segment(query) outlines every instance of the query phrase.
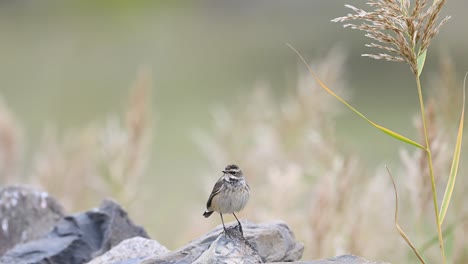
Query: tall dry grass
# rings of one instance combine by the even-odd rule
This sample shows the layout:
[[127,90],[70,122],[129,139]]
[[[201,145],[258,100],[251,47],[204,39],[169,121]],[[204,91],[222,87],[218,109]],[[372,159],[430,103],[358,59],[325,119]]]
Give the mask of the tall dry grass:
[[[281,218],[290,224],[298,239],[305,243],[305,257],[311,259],[321,258],[346,253],[358,254],[370,259],[383,260],[393,263],[411,263],[415,261],[410,249],[400,237],[394,226],[394,192],[391,182],[383,165],[363,163],[359,158],[359,154],[349,149],[346,142],[336,136],[334,126],[339,107],[338,102],[321,90],[307,72],[299,75],[296,87],[288,90],[290,95],[284,101],[276,102],[266,83],[258,83],[239,109],[218,109],[214,112],[213,127],[209,132],[196,134],[196,140],[213,166],[206,178],[205,189],[208,194],[215,178],[211,173],[230,163],[236,163],[241,165],[251,186],[252,193],[251,200],[241,218],[258,221],[269,221]],[[398,180],[400,192],[400,221],[417,244],[424,244],[426,259],[432,263],[438,263],[439,255],[437,244],[437,235],[434,231],[431,192],[431,186],[428,180],[427,160],[422,149],[410,150],[402,147],[400,152],[401,168],[392,168]],[[451,100],[439,100],[439,94],[443,92],[447,96],[446,78],[454,79],[458,89],[449,90],[458,94],[460,83],[454,75],[454,71],[446,71],[447,63],[443,61],[440,75],[435,74],[432,83],[445,84],[434,86],[429,96],[427,122],[433,157],[434,173],[441,176],[450,168],[453,137],[448,136],[444,124],[460,113],[439,110],[453,107]],[[464,196],[459,193],[453,197],[457,213],[449,215],[448,223],[455,223],[453,230],[449,230],[447,238],[450,242],[449,259],[456,263],[465,263],[468,246],[462,241],[466,226],[466,212],[467,206],[463,204]],[[339,94],[351,94],[346,89],[345,69],[346,65],[343,54],[334,49],[324,59],[312,64],[318,76]],[[446,178],[436,177],[437,189],[442,192],[446,182]],[[420,138],[424,138],[420,122],[415,117],[414,126],[420,133]],[[198,229],[207,227],[191,227],[187,234],[193,235]],[[198,217],[200,213],[195,210],[193,218]]]
[[[401,135],[396,132],[375,123],[366,117],[334,93],[315,76],[313,70],[309,68],[310,72],[326,91],[347,106],[362,118],[381,131],[422,151],[421,157],[416,156],[412,161],[419,164],[418,176],[427,176],[417,184],[430,186],[429,196],[419,191],[416,195],[424,202],[426,197],[432,198],[433,213],[440,252],[441,262],[445,264],[451,252],[446,247],[452,247],[443,239],[446,234],[443,230],[446,217],[453,195],[458,172],[464,127],[465,97],[465,90],[463,90],[462,97],[461,114],[450,169],[447,168],[448,174],[447,181],[440,190],[440,181],[445,173],[437,168],[437,154],[440,158],[444,145],[440,143],[437,129],[433,110],[436,100],[428,100],[423,96],[426,92],[421,83],[421,78],[431,40],[439,33],[441,27],[451,16],[447,16],[438,23],[438,18],[447,0],[433,0],[432,5],[426,0],[384,0],[386,1],[369,0],[365,3],[374,10],[368,11],[350,5],[346,5],[353,13],[331,20],[335,22],[347,22],[343,27],[348,27],[366,32],[365,36],[373,40],[367,47],[379,49],[383,53],[375,54],[363,54],[363,56],[390,61],[404,62],[408,63],[414,76],[419,100],[420,113],[418,130],[422,136],[416,141]],[[398,202],[396,202],[395,223],[399,233],[421,263],[427,263],[422,252],[426,250],[427,246],[422,249],[413,242],[398,222]],[[443,193],[443,200],[439,201],[438,196]],[[303,58],[298,51],[294,50],[304,62]],[[397,189],[393,181],[395,189],[395,195],[397,198]],[[465,89],[465,82],[462,88]],[[391,172],[388,172],[392,178]]]
[[14,114],[10,110],[1,97],[0,99],[0,184],[7,184],[15,182],[20,176],[20,167],[23,145],[23,133],[18,121]]
[[[127,108],[123,114],[110,117],[102,123],[95,122],[78,129],[61,134],[52,126],[46,127],[38,147],[34,151],[32,166],[20,163],[21,157],[20,152],[22,143],[20,130],[16,120],[6,106],[2,105],[0,109],[0,135],[1,185],[23,183],[35,185],[49,192],[59,200],[67,210],[72,212],[89,209],[96,206],[102,197],[112,197],[128,209],[134,210],[143,205],[134,202],[138,198],[141,182],[141,178],[145,171],[147,162],[150,155],[150,144],[152,133],[152,115],[148,99],[151,83],[150,77],[148,72],[142,70],[132,90]],[[17,173],[20,169],[23,176]]]
[[[361,255],[369,259],[384,260],[393,263],[413,263],[416,259],[394,228],[394,191],[383,165],[364,163],[335,132],[336,117],[340,114],[338,102],[322,90],[308,73],[300,73],[295,86],[289,89],[287,98],[279,101],[272,95],[268,83],[258,82],[251,94],[247,94],[239,109],[218,108],[213,114],[213,128],[194,137],[212,166],[206,169],[203,188],[209,193],[216,178],[213,174],[229,163],[238,163],[246,174],[252,190],[251,200],[241,218],[257,221],[285,220],[290,224],[299,240],[305,242],[305,257],[312,259],[347,253]],[[0,104],[0,180],[2,184],[24,182],[40,185],[59,199],[70,212],[95,206],[99,197],[112,196],[131,211],[148,213],[139,197],[152,194],[142,193],[142,179],[150,154],[149,148],[152,134],[152,113],[148,99],[150,80],[148,74],[143,73],[138,79],[124,113],[64,134],[59,133],[52,127],[45,130],[41,143],[35,152],[33,165],[24,164],[22,156],[22,132],[17,120],[5,104]],[[438,263],[439,257],[437,237],[432,219],[432,193],[426,156],[423,149],[409,150],[402,148],[400,154],[401,168],[392,168],[398,181],[400,196],[400,222],[414,242],[420,245],[427,261]],[[431,149],[436,188],[442,193],[447,180],[443,175],[450,166],[453,137],[448,135],[447,124],[457,120],[461,103],[459,96],[460,81],[449,61],[442,61],[440,72],[429,81],[433,86],[428,93],[425,130],[420,120],[413,122],[421,141],[427,136]],[[435,22],[444,0],[426,10],[427,2],[419,0],[417,10],[409,12],[418,22],[414,25],[398,16],[389,21],[398,27],[389,28],[398,34],[391,39],[385,34],[370,35],[372,39],[393,45],[387,47],[370,44],[389,53],[377,54],[375,58],[402,60],[409,64],[413,73],[418,71],[418,56],[408,54],[407,45],[421,44],[417,47],[428,48],[430,39],[441,29]],[[468,246],[463,238],[468,232],[468,206],[463,192],[468,183],[464,177],[459,177],[444,230],[448,260],[452,263],[468,263]],[[351,94],[345,78],[347,64],[341,50],[333,50],[324,58],[312,66],[324,82],[339,94]],[[204,200],[200,199],[196,204],[184,231],[173,231],[189,241],[198,231],[210,228],[210,222],[206,221],[204,226],[193,225],[191,219],[200,219]],[[358,19],[378,19],[381,14],[367,12],[354,8]],[[393,5],[394,11],[409,10],[407,5],[399,6]],[[363,28],[357,29],[378,31],[380,24]],[[401,37],[401,30],[412,30],[413,34]],[[395,49],[395,45],[403,47],[401,51]]]
[[[239,109],[217,109],[214,114],[211,132],[197,134],[196,139],[212,166],[206,169],[205,186],[207,194],[213,182],[213,172],[232,162],[240,164],[248,177],[252,190],[252,198],[241,218],[256,221],[285,220],[290,224],[299,240],[305,242],[305,257],[309,259],[327,257],[343,253],[353,253],[368,258],[400,263],[414,262],[414,257],[395,231],[393,221],[394,200],[393,189],[383,166],[365,163],[359,159],[359,154],[347,147],[347,143],[335,134],[335,118],[341,114],[337,102],[312,83],[310,75],[303,73],[298,76],[296,86],[288,90],[287,99],[277,101],[266,83],[258,83],[253,92]],[[28,178],[21,178],[19,172],[30,166],[22,163],[22,133],[18,120],[4,103],[0,109],[1,159],[2,184],[23,182],[36,183],[54,195],[71,211],[94,207],[100,197],[113,197],[133,212],[144,212],[141,196],[150,195],[143,192],[141,179],[150,155],[151,126],[152,114],[147,101],[150,83],[148,75],[142,73],[132,91],[127,109],[122,115],[109,118],[103,123],[94,123],[72,132],[62,135],[50,128],[46,129],[43,139],[35,152],[33,165]],[[438,258],[437,240],[431,221],[431,188],[427,181],[426,159],[422,150],[402,149],[400,153],[401,167],[393,169],[398,180],[401,200],[400,222],[415,242],[422,245],[427,259],[436,263]],[[449,136],[445,124],[452,121],[461,101],[453,102],[451,93],[459,94],[460,80],[454,73],[452,64],[444,59],[438,74],[432,74],[427,121],[432,150],[435,175],[441,175],[450,165],[453,137]],[[463,237],[468,231],[468,208],[463,191],[468,183],[462,176],[452,203],[454,213],[448,214],[446,235],[448,258],[453,263],[464,263],[468,261],[468,247]],[[313,64],[321,77],[341,94],[352,94],[346,88],[345,68],[347,64],[341,51],[333,50],[323,59]],[[187,222],[187,228],[179,234],[189,240],[199,233],[212,227],[207,220],[205,226],[194,226]],[[197,204],[190,219],[200,218],[201,199]],[[436,184],[439,190],[445,185],[446,179],[439,177]],[[421,129],[421,122],[414,121],[415,128]]]

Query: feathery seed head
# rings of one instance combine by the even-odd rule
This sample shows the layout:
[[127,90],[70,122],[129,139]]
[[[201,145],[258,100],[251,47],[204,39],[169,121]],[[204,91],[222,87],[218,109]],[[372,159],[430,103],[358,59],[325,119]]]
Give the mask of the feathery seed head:
[[351,14],[333,19],[332,22],[346,22],[358,20],[360,24],[345,23],[344,28],[358,29],[366,32],[365,36],[377,42],[372,42],[366,45],[367,47],[376,48],[384,51],[384,53],[374,54],[362,54],[364,56],[376,59],[383,59],[388,61],[407,62],[410,66],[414,74],[418,72],[417,59],[429,46],[431,39],[437,35],[441,27],[450,17],[445,17],[441,22],[437,23],[438,17],[442,8],[445,4],[447,0],[435,0],[432,6],[427,8],[427,0],[415,0],[413,4],[408,0],[368,0],[367,5],[375,9],[371,12],[349,5],[344,5],[353,11]]

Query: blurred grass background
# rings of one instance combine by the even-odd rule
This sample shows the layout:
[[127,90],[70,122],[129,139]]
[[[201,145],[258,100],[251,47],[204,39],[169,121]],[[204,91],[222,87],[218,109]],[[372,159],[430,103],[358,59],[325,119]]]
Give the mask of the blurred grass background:
[[[72,131],[91,122],[103,122],[107,116],[121,112],[128,99],[129,89],[141,68],[149,68],[153,82],[150,93],[154,118],[153,140],[147,169],[141,187],[148,197],[148,211],[136,220],[147,228],[153,237],[172,249],[181,245],[177,230],[181,226],[199,224],[187,221],[189,212],[198,206],[200,218],[195,221],[208,221],[201,216],[207,195],[204,191],[205,177],[210,168],[210,163],[193,141],[193,132],[198,129],[209,131],[215,107],[220,105],[233,110],[240,108],[258,80],[270,83],[274,95],[279,101],[292,91],[286,88],[295,83],[298,72],[304,71],[297,58],[284,44],[291,43],[309,60],[325,56],[333,46],[340,46],[348,55],[346,69],[347,91],[353,104],[372,119],[405,135],[416,136],[411,124],[413,115],[418,111],[416,90],[410,72],[406,66],[362,58],[359,54],[369,52],[363,45],[367,40],[360,34],[345,29],[329,20],[347,13],[344,4],[362,5],[365,1],[313,1],[309,0],[217,1],[212,0],[190,1],[104,1],[2,0],[0,4],[0,95],[19,121],[24,134],[23,164],[31,164],[33,152],[37,147],[46,127],[52,123],[61,132]],[[468,69],[468,37],[466,33],[468,1],[448,1],[444,14],[450,14],[452,18],[431,44],[422,84],[429,82],[429,75],[438,70],[438,57],[452,56],[459,77]],[[403,146],[367,125],[348,111],[344,111],[336,120],[337,135],[351,143],[346,146],[367,163],[377,167],[381,164],[398,164],[398,150]],[[24,167],[22,177],[27,178],[28,167]],[[219,172],[213,170],[213,182],[217,179]]]

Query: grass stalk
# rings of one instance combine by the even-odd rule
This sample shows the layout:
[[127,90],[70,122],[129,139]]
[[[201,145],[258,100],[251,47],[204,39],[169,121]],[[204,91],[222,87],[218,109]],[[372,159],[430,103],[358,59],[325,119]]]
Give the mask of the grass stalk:
[[426,146],[425,150],[427,155],[428,164],[431,181],[432,195],[435,214],[438,235],[439,245],[441,251],[442,259],[442,263],[446,264],[446,259],[445,252],[444,243],[441,225],[439,215],[439,208],[437,199],[437,195],[435,179],[434,175],[432,158],[429,141],[426,123],[425,111],[424,102],[420,80],[419,76],[416,74],[415,76],[417,85],[421,116]]
[[395,226],[397,229],[400,235],[411,248],[415,254],[422,264],[426,264],[425,260],[419,252],[406,234],[401,227],[398,222],[398,215],[399,209],[398,204],[398,193],[393,175],[391,174],[390,170],[386,165],[387,172],[391,179],[394,191],[395,197],[395,209],[394,220]]

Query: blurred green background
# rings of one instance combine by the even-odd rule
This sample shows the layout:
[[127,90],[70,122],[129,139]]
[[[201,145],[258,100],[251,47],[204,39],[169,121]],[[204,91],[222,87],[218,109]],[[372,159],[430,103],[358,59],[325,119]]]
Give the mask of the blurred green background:
[[[360,54],[370,52],[364,45],[368,41],[360,33],[343,29],[341,25],[330,22],[333,18],[347,14],[346,3],[363,6],[364,1],[318,0],[209,1],[94,1],[0,0],[0,94],[21,123],[25,140],[24,150],[26,159],[30,159],[46,126],[53,123],[61,131],[73,130],[93,121],[102,122],[108,115],[121,112],[128,98],[129,89],[142,66],[150,69],[153,82],[151,95],[155,114],[153,142],[151,158],[144,182],[151,186],[154,202],[149,209],[157,213],[148,229],[154,238],[165,238],[160,242],[173,248],[179,245],[171,230],[176,224],[187,225],[187,209],[199,203],[200,221],[206,197],[201,177],[206,175],[210,163],[193,141],[193,131],[199,129],[209,132],[214,108],[221,105],[235,110],[251,91],[257,80],[269,82],[279,100],[287,94],[298,73],[305,70],[286,43],[292,44],[309,60],[324,57],[333,46],[340,46],[348,55],[347,70],[348,92],[353,104],[373,119],[406,135],[415,136],[410,121],[419,108],[413,102],[418,98],[408,66],[362,58]],[[438,70],[438,56],[452,56],[460,77],[468,68],[467,1],[448,1],[444,13],[453,16],[432,43],[422,82],[427,84],[430,74]],[[345,110],[337,120],[336,127],[340,136],[353,142],[351,147],[363,159],[377,166],[384,163],[390,164],[398,158],[398,149],[402,147]],[[375,147],[377,140],[384,144],[380,150]]]

